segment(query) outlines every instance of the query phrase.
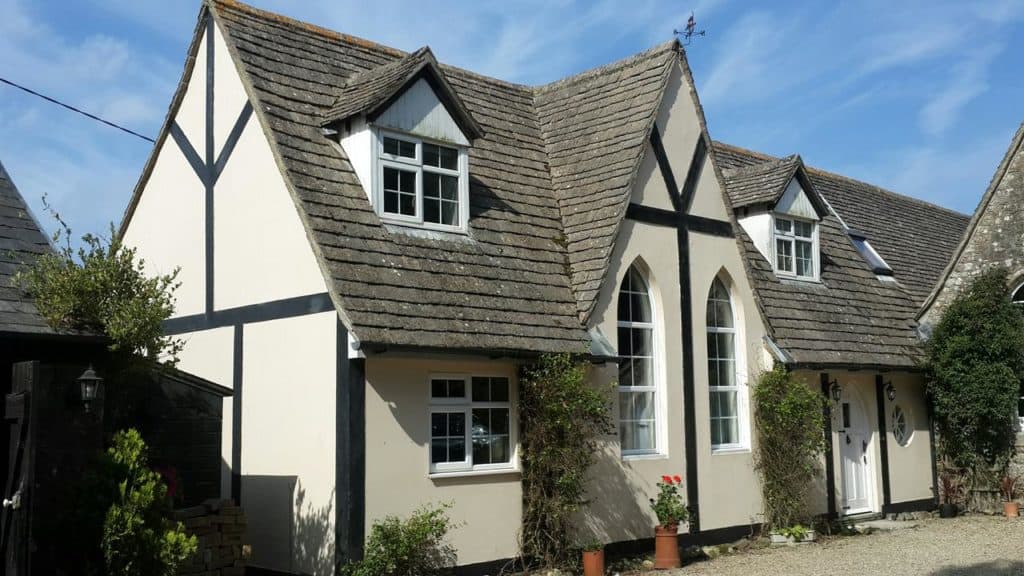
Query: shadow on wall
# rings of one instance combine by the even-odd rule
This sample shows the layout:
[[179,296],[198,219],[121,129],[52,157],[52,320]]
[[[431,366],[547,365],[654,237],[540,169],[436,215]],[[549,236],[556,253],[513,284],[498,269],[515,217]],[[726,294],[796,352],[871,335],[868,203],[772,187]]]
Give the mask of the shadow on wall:
[[326,505],[320,506],[308,501],[307,493],[296,476],[269,476],[247,475],[242,477],[242,505],[248,518],[248,539],[252,546],[251,566],[300,574],[329,575],[334,573],[334,503],[335,493],[333,489]]
[[995,561],[964,566],[955,566],[945,567],[936,571],[931,572],[931,576],[1018,576],[1024,573],[1024,561],[999,560]]
[[638,495],[653,496],[656,490],[654,484],[643,486],[629,480],[625,473],[629,462],[621,462],[617,448],[617,437],[608,437],[595,463],[589,472],[588,495],[590,502],[582,511],[579,538],[584,541],[595,539],[606,543],[653,538],[653,526],[657,523],[650,508],[638,499]]

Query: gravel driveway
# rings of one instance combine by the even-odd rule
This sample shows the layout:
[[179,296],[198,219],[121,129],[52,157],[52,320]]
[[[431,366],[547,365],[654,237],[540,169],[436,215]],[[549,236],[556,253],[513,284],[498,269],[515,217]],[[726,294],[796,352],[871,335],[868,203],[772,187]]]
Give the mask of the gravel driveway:
[[1000,517],[972,516],[948,520],[932,519],[919,522],[919,527],[869,535],[838,538],[827,542],[791,547],[769,548],[724,556],[714,560],[695,563],[671,574],[675,576],[694,575],[739,576],[761,575],[824,576],[840,575],[947,576],[959,575],[970,576],[1024,576],[1024,518],[1011,520]]

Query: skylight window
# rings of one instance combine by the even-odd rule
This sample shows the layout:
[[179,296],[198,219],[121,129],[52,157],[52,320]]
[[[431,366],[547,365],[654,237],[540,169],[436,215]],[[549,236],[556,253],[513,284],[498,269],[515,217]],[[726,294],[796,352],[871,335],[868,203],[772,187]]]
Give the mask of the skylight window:
[[870,244],[865,235],[854,231],[848,231],[849,235],[855,247],[872,269],[875,274],[882,276],[890,276],[894,273],[892,269]]

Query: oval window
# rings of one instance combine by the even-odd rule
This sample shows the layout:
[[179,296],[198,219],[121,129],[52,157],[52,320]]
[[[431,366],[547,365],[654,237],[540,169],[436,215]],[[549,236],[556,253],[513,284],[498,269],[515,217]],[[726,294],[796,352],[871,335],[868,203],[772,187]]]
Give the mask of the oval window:
[[897,442],[902,446],[907,446],[910,442],[912,434],[912,430],[909,424],[907,415],[899,405],[895,405],[892,411],[891,426],[892,432]]

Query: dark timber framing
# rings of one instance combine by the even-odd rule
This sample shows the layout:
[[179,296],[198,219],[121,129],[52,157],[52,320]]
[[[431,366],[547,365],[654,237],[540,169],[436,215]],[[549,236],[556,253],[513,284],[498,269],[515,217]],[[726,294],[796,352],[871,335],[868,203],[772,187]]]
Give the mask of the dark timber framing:
[[220,154],[215,153],[214,135],[215,69],[214,21],[211,15],[207,14],[205,23],[206,65],[204,153],[202,158],[176,121],[172,121],[169,126],[170,135],[187,160],[204,187],[204,208],[205,314],[213,314],[214,308],[214,187],[229,159],[253,111],[251,102],[246,102],[225,142]]
[[706,144],[703,133],[698,138],[682,189],[678,188],[656,123],[650,132],[650,143],[675,211],[664,210],[633,204],[628,205],[626,214],[627,218],[651,224],[676,228],[680,292],[683,374],[684,419],[687,503],[691,513],[689,537],[700,534],[700,521],[697,430],[695,403],[696,399],[693,352],[693,321],[689,249],[689,231],[732,238],[734,233],[731,223],[688,214],[706,157]]
[[878,425],[881,467],[881,472],[883,503],[882,506],[883,512],[887,512],[891,505],[891,492],[890,473],[888,453],[888,442],[886,420],[886,397],[884,380],[882,375],[878,373],[875,377],[876,398],[878,421]]
[[234,326],[233,349],[233,379],[232,414],[232,443],[231,466],[231,497],[237,504],[241,506],[242,429],[243,407],[242,403],[243,395],[243,324],[238,324]]
[[834,460],[834,453],[832,423],[832,401],[830,393],[830,382],[828,373],[820,373],[820,380],[821,392],[825,400],[823,404],[824,428],[823,432],[826,440],[825,447],[825,469],[826,481],[827,515],[830,519],[837,517],[836,491]]
[[164,321],[163,326],[164,332],[169,335],[175,335],[248,323],[282,319],[336,310],[328,292],[310,295],[295,297],[257,304],[214,311],[208,314],[199,314],[174,318]]
[[336,413],[336,456],[335,469],[337,505],[335,523],[336,563],[341,564],[362,559],[365,533],[365,452],[366,448],[365,429],[365,358],[348,358],[348,333],[340,319],[337,324]]

